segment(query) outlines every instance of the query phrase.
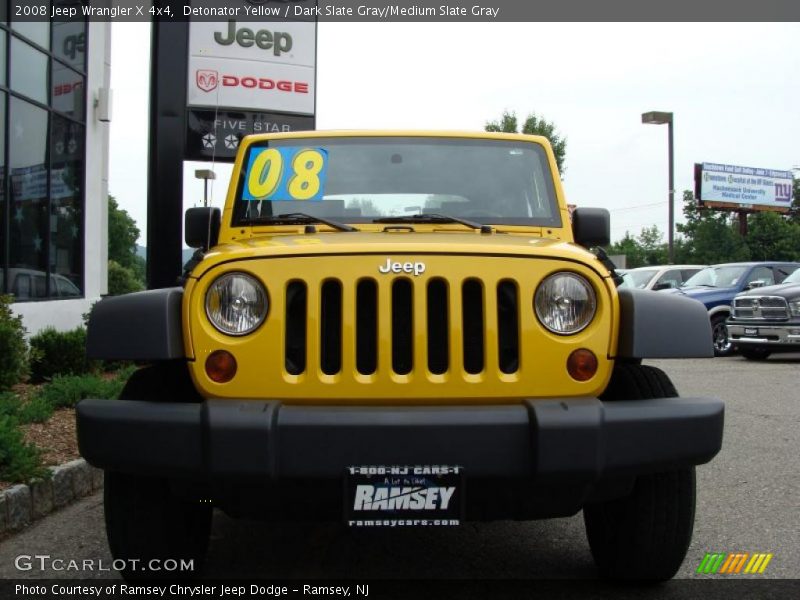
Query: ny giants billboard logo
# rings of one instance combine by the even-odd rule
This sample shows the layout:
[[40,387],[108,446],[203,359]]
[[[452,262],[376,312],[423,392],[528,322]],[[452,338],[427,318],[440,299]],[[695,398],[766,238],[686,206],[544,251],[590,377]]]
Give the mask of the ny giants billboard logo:
[[775,183],[775,201],[779,202],[783,202],[790,203],[792,196],[792,185],[788,183]]
[[218,72],[214,70],[196,70],[196,84],[198,88],[205,92],[209,92],[215,89],[218,85]]
[[[221,80],[222,86],[227,87],[266,90],[273,90],[306,94],[309,93],[309,84],[305,82],[282,80],[276,80],[264,77],[239,76],[223,74]],[[196,73],[196,86],[204,92],[209,92],[217,88],[219,81],[219,74],[216,70],[198,69]]]

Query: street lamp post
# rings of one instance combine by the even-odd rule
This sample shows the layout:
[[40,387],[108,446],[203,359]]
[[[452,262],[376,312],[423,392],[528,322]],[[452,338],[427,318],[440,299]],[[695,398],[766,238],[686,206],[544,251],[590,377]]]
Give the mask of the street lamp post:
[[668,257],[669,263],[674,264],[674,159],[673,136],[673,112],[666,112],[653,111],[642,114],[642,124],[668,124],[668,172],[669,170],[668,180],[669,191],[668,198]]
[[204,206],[208,206],[208,180],[215,180],[216,176],[214,171],[209,169],[200,169],[195,171],[195,178],[204,180]]

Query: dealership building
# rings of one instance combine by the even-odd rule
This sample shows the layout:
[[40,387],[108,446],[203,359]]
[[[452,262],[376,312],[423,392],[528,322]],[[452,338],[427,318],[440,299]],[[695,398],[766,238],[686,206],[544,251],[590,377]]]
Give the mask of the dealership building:
[[[80,20],[14,21],[5,2],[0,8],[0,293],[14,295],[13,311],[22,316],[29,335],[51,325],[63,331],[81,325],[83,315],[107,290],[108,224],[108,160],[109,152],[111,23]],[[233,162],[241,137],[251,133],[315,129],[316,21],[301,21],[205,21],[152,23],[152,35],[148,185],[148,282],[154,287],[173,285],[181,271],[182,187],[184,161]]]
[[80,325],[82,316],[107,288],[107,197],[110,54],[110,23],[73,22],[13,22],[7,14],[0,14],[0,293],[14,295],[13,311],[23,316],[25,326],[31,334],[50,324],[62,330]]

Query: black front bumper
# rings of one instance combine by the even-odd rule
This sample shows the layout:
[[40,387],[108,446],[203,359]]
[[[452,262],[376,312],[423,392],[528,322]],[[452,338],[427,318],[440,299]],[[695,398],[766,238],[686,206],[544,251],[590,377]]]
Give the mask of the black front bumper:
[[721,449],[724,408],[720,400],[701,398],[672,398],[635,401],[605,402],[592,398],[529,400],[514,406],[380,407],[329,407],[284,405],[277,401],[210,400],[200,403],[161,403],[124,400],[84,400],[77,405],[79,451],[90,464],[104,469],[205,482],[234,482],[249,483],[288,480],[340,478],[349,465],[460,465],[470,477],[536,480],[588,485],[604,479],[673,469],[705,463]]

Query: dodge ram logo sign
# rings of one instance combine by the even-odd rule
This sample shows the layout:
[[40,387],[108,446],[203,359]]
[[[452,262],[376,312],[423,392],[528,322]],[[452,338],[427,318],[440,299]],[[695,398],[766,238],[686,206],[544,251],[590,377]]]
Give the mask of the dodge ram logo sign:
[[198,88],[206,92],[209,92],[213,90],[217,87],[219,78],[218,76],[218,72],[213,70],[196,70],[196,84]]
[[[283,92],[291,92],[305,94],[309,94],[309,83],[297,81],[278,80],[266,77],[238,76],[224,74],[221,78],[222,87],[238,87],[250,89],[271,90],[277,90]],[[218,87],[220,80],[219,71],[211,70],[196,70],[196,84],[199,89],[205,92],[210,92]]]

